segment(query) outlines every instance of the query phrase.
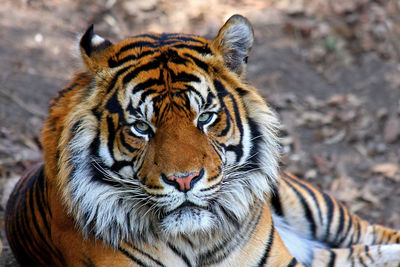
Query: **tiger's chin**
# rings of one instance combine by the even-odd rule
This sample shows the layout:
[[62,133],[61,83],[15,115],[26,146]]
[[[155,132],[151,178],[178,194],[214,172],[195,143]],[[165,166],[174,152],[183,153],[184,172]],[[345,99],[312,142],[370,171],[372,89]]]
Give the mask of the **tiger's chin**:
[[161,228],[162,232],[168,236],[176,237],[181,235],[204,234],[208,234],[211,230],[215,229],[217,223],[217,219],[215,215],[209,211],[198,207],[189,206],[185,206],[176,209],[163,217],[160,223]]

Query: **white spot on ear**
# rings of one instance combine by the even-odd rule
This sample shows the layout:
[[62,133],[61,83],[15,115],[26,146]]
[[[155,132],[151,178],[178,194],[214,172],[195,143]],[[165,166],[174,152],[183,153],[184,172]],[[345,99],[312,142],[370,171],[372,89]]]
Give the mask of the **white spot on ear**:
[[99,35],[95,34],[92,39],[91,41],[92,45],[93,46],[97,46],[101,44],[103,41],[104,43],[104,38],[100,37]]

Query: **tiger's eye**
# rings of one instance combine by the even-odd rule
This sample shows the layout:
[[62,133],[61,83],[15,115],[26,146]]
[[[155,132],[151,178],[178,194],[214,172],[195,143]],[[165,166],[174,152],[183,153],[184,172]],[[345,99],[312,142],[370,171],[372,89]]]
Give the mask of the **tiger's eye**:
[[215,113],[208,112],[207,112],[200,114],[200,116],[198,118],[198,122],[203,123],[201,124],[205,124],[209,122],[210,122],[214,114]]
[[133,126],[137,132],[138,132],[142,134],[147,134],[149,132],[150,128],[150,126],[146,123],[142,121],[138,121],[134,123]]

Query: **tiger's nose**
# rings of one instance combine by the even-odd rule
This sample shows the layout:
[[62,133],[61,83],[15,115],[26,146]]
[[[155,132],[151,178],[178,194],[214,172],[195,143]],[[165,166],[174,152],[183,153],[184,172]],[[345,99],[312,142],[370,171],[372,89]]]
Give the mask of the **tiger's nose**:
[[203,169],[199,172],[193,172],[186,174],[169,175],[169,176],[162,175],[163,180],[168,184],[172,185],[180,191],[185,193],[193,188],[194,184],[200,180],[203,175],[204,172]]

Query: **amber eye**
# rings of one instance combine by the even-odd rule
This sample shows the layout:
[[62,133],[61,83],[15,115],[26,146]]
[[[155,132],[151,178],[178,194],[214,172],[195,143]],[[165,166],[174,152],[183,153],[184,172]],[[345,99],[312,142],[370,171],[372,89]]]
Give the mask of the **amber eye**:
[[142,121],[137,121],[133,124],[132,128],[137,132],[140,134],[149,134],[151,131],[151,127],[146,123]]
[[210,122],[213,118],[215,114],[216,113],[210,112],[206,112],[201,114],[200,115],[198,118],[198,123],[205,125],[206,124]]

